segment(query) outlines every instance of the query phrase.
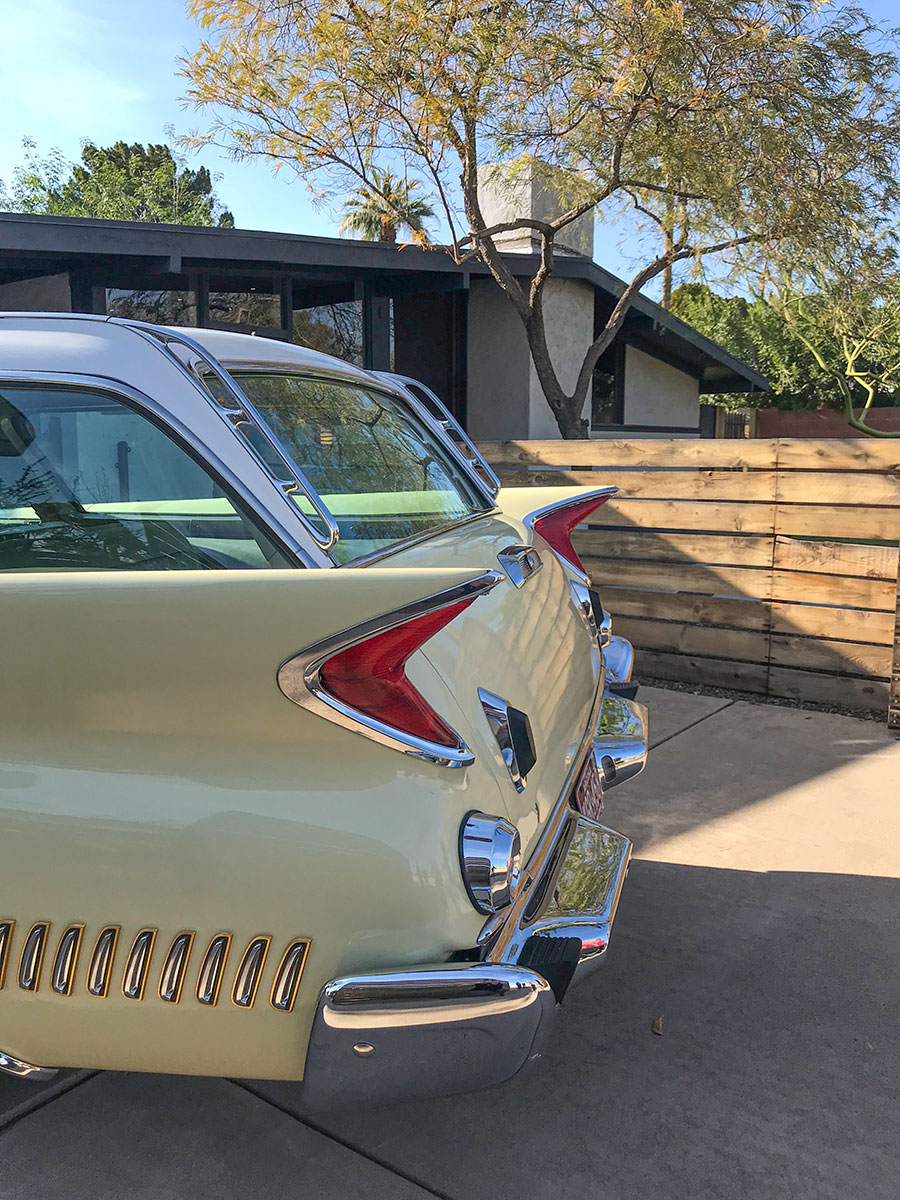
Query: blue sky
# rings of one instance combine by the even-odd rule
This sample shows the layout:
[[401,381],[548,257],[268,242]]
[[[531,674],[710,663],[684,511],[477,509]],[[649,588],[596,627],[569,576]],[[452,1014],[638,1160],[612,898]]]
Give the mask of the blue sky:
[[[183,81],[177,76],[176,57],[195,46],[200,37],[196,25],[185,17],[183,0],[30,0],[25,6],[8,0],[0,6],[0,90],[5,99],[5,120],[0,130],[0,178],[7,180],[22,156],[21,139],[25,134],[35,139],[43,154],[57,146],[69,159],[77,159],[84,137],[102,145],[121,139],[131,142],[164,141],[163,127],[172,123],[179,135],[202,125],[204,115],[182,108]],[[331,212],[314,209],[304,183],[283,167],[277,174],[262,163],[232,163],[223,152],[208,147],[196,159],[223,176],[216,187],[240,227],[335,236],[339,219]],[[596,239],[596,259],[618,274],[627,273],[630,260],[625,232],[599,227]],[[900,0],[869,0],[868,10],[881,21],[900,20]]]

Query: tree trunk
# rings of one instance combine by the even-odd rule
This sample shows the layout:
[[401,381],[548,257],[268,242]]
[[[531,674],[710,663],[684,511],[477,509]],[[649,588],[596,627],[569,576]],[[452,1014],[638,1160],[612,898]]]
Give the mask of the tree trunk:
[[396,243],[397,231],[395,224],[389,221],[383,220],[379,237],[379,242],[392,244]]

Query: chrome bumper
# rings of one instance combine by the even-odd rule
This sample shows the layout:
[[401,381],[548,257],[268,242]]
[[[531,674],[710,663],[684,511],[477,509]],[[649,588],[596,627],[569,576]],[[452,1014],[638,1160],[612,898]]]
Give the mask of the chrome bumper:
[[[321,993],[311,1034],[304,1081],[304,1099],[311,1107],[324,1108],[466,1092],[505,1082],[542,1055],[557,1007],[570,985],[591,973],[604,962],[632,848],[628,838],[578,814],[570,805],[571,788],[587,755],[592,755],[606,785],[636,775],[646,760],[647,720],[644,707],[606,693],[602,699],[593,732],[527,865],[513,905],[488,921],[480,937],[480,962],[429,965],[410,970],[334,980]],[[608,781],[608,760],[613,764],[615,776]]]

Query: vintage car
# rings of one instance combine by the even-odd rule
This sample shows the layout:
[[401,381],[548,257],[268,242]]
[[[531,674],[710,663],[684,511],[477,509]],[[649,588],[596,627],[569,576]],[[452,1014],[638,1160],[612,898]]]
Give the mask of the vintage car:
[[498,480],[437,399],[414,381],[374,374],[284,342],[222,331],[172,329],[88,315],[0,315],[0,606],[4,642],[0,699],[0,1072],[33,1079],[67,1066],[301,1081],[310,1107],[459,1092],[506,1081],[539,1056],[568,985],[604,961],[631,848],[628,839],[598,823],[604,790],[638,773],[647,758],[647,717],[631,682],[632,647],[618,638],[572,547],[571,530],[617,490],[613,487],[498,488]]

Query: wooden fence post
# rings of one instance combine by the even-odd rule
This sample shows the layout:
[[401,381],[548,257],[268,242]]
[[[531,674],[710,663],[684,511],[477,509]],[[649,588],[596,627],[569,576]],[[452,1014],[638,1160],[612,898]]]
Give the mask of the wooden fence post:
[[900,561],[898,563],[897,597],[894,636],[892,670],[889,699],[888,720],[888,729],[900,731]]

